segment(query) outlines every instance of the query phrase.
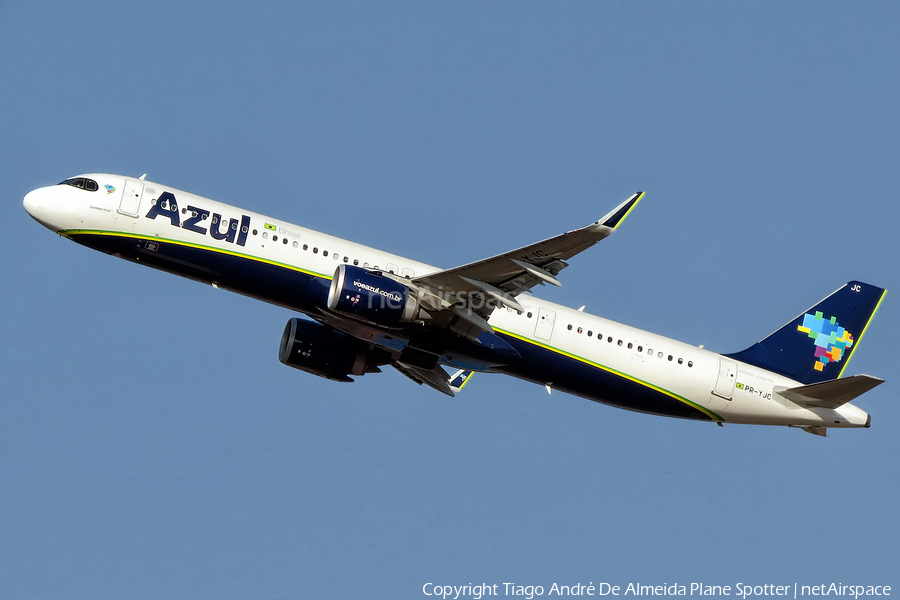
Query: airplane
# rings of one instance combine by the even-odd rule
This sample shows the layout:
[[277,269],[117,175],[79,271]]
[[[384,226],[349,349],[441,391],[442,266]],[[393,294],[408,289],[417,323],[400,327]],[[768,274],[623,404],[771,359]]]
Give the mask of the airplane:
[[830,428],[870,427],[871,416],[849,402],[884,381],[866,374],[841,377],[886,293],[885,289],[853,280],[762,340],[737,353],[720,354],[547,301],[530,293],[537,285],[561,285],[558,276],[572,258],[615,232],[645,194],[638,191],[592,224],[493,257],[445,270],[189,193],[141,178],[98,173],[80,175],[27,193],[22,204],[31,217],[60,236],[108,254],[287,308],[309,318],[289,318],[281,338],[278,359],[285,365],[342,383],[390,365],[409,379],[450,396],[458,394],[476,372],[501,373],[604,404],[638,412],[718,423],[781,425],[824,436]]

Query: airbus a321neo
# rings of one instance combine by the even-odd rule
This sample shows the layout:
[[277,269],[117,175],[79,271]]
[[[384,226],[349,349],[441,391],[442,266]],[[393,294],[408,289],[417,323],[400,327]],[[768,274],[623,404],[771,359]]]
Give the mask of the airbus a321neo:
[[529,293],[538,284],[560,285],[558,277],[570,259],[616,231],[644,194],[636,193],[592,224],[500,255],[450,269],[441,269],[139,178],[88,173],[26,194],[25,210],[42,225],[75,242],[112,255],[279,305],[310,317],[289,319],[280,341],[279,358],[286,365],[339,382],[391,366],[409,378],[451,396],[460,390],[474,371],[503,373],[605,404],[644,413],[714,422],[792,426],[822,436],[828,428],[869,427],[871,416],[849,402],[883,381],[865,374],[840,378],[886,292],[880,288],[853,280],[750,348],[733,354],[720,354],[545,301]]

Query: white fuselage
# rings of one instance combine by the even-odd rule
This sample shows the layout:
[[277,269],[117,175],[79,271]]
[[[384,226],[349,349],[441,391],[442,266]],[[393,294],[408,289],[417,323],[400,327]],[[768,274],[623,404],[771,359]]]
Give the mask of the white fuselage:
[[[567,365],[585,366],[638,384],[649,393],[660,394],[690,405],[716,422],[803,426],[866,427],[869,415],[849,402],[835,409],[797,405],[779,395],[776,390],[798,386],[799,382],[703,349],[523,294],[515,298],[526,311],[496,308],[488,321],[495,331]],[[79,235],[110,236],[152,246],[155,240],[208,250],[218,256],[236,256],[329,280],[339,264],[353,264],[416,278],[440,270],[435,267],[155,183],[113,175],[95,174],[85,175],[99,182],[100,189],[89,192],[66,185],[39,188],[25,196],[24,207],[40,223],[64,236],[77,239]],[[592,391],[567,380],[568,368],[558,368],[552,380],[545,380],[547,371],[526,366],[504,371],[521,378],[604,402],[603,390]],[[177,218],[163,214],[147,218],[152,203],[164,190],[177,197]],[[215,276],[200,277],[192,273],[180,273],[218,285]],[[188,228],[184,224],[195,214],[200,214]],[[283,302],[254,294],[258,298],[278,304]],[[227,234],[235,222],[238,227],[228,240]],[[642,410],[616,402],[617,406]]]

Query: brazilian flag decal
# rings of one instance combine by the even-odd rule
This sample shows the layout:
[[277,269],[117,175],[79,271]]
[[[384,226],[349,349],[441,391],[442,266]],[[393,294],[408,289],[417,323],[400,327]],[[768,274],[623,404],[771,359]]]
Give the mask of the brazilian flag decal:
[[265,223],[265,229],[272,231],[276,231],[277,229],[275,225],[267,223]]

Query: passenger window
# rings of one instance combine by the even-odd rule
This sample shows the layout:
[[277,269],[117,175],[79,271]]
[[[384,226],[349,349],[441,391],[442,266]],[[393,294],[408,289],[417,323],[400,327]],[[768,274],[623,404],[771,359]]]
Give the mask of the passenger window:
[[533,314],[532,312],[528,312],[527,314],[527,318],[532,318]]
[[592,332],[593,331],[589,330],[587,332],[588,337],[592,337]]
[[[289,241],[287,237],[283,238],[283,244],[286,245],[287,245]],[[296,245],[296,242],[295,243]]]
[[316,247],[313,248],[313,253],[316,254],[318,253],[318,248]]
[[658,358],[662,359],[664,355],[662,352],[658,352]]
[[353,265],[356,266],[360,265],[359,264],[358,258],[353,260]]
[[620,338],[617,343],[617,345],[621,347],[623,344],[623,342]]
[[692,367],[693,366],[693,362],[692,361],[688,361],[688,367]]
[[628,350],[633,348],[633,344],[629,342],[627,345]]
[[295,248],[298,248],[299,245],[297,241],[294,241],[292,245],[294,249]]
[[269,238],[268,237],[267,231],[262,233],[262,238],[265,239]]
[[567,328],[570,332],[573,328],[573,327],[570,323]]
[[668,361],[672,361],[673,360],[673,356],[672,355],[668,355]]
[[682,358],[678,358],[677,360],[678,364],[683,364],[683,360]]
[[323,250],[322,254],[324,256],[322,257],[327,257],[329,254],[327,250]]
[[583,328],[582,327],[578,327],[577,331],[580,335],[583,332]]

